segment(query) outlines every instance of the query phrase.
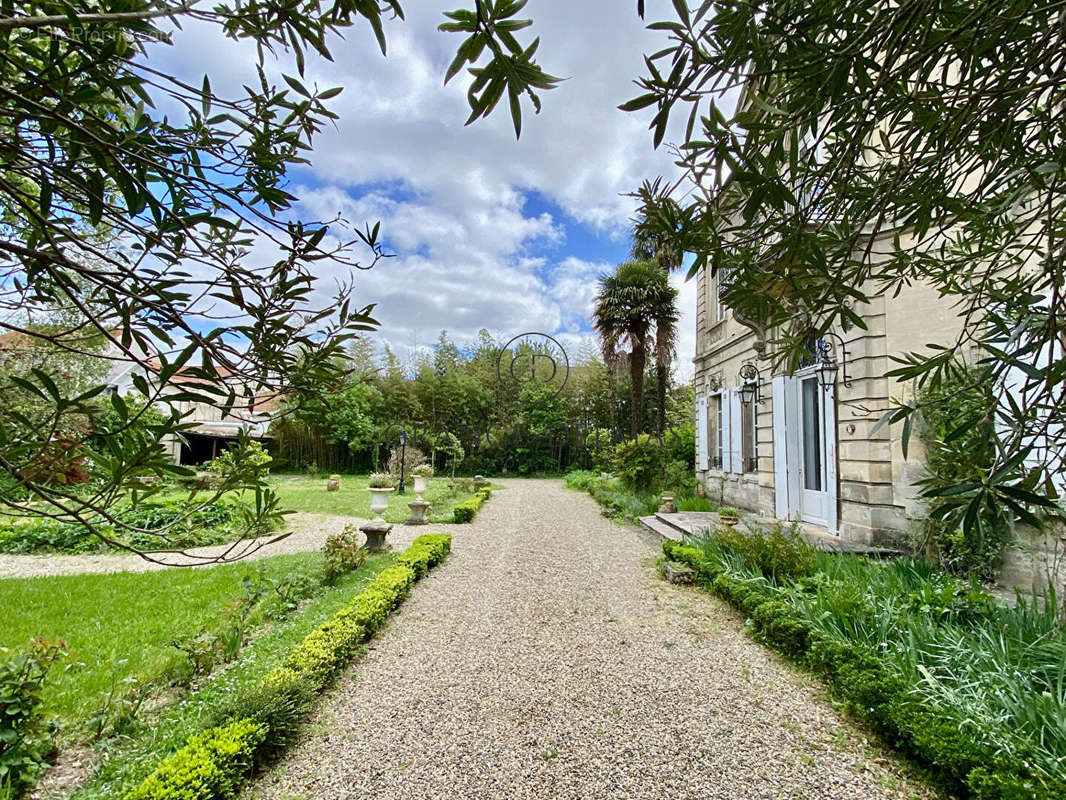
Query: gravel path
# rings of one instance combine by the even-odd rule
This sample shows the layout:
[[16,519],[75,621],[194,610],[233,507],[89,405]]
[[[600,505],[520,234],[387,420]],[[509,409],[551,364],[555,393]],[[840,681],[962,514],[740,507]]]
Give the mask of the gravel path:
[[322,704],[303,742],[243,795],[278,800],[350,798],[722,798],[860,798],[935,797],[903,777],[895,760],[866,743],[861,732],[834,710],[816,684],[743,635],[743,621],[718,599],[696,589],[670,586],[654,575],[659,542],[650,534],[605,520],[590,497],[565,490],[558,481],[510,481],[482,510],[473,524],[457,529],[451,558],[418,585],[388,628]]
[[[87,573],[141,572],[172,568],[167,565],[147,561],[137,555],[107,553],[87,555],[22,555],[0,554],[0,578],[33,577]],[[250,560],[291,553],[311,551],[321,548],[328,536],[343,529],[344,525],[350,523],[358,526],[367,520],[352,517],[324,514],[297,513],[286,516],[286,529],[292,532],[285,539],[265,545],[246,558]],[[389,536],[389,542],[397,549],[405,547],[420,533],[425,532],[428,528],[408,527],[397,524]],[[222,554],[230,545],[217,545],[203,548],[191,548],[188,552],[204,556]],[[184,565],[191,562],[179,554],[166,557],[172,561]],[[433,530],[451,530],[457,527],[453,525],[434,525]]]

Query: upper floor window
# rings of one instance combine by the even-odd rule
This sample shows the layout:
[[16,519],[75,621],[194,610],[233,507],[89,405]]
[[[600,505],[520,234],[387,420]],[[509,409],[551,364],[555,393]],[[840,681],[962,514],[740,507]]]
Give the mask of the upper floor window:
[[714,286],[715,313],[713,321],[718,323],[726,318],[727,307],[723,300],[724,289],[728,284],[729,274],[729,270],[725,268],[719,268],[715,275]]

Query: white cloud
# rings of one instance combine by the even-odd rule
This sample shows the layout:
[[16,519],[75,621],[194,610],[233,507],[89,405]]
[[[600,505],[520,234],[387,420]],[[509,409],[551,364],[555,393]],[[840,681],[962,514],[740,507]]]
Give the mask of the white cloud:
[[[376,303],[382,338],[405,356],[433,343],[443,327],[458,341],[472,340],[481,327],[503,335],[531,329],[558,333],[576,348],[589,340],[588,320],[599,274],[610,268],[609,255],[575,254],[565,234],[576,222],[620,242],[626,234],[635,203],[625,195],[644,180],[675,169],[666,149],[653,150],[647,124],[651,113],[625,114],[616,107],[638,92],[632,81],[643,72],[643,54],[663,46],[663,34],[646,31],[632,4],[571,0],[538,0],[526,8],[542,41],[538,59],[548,71],[568,78],[558,89],[543,94],[544,110],[538,117],[527,104],[522,139],[516,143],[506,108],[468,128],[464,78],[442,87],[443,74],[461,39],[435,30],[448,3],[410,0],[404,3],[407,21],[386,24],[390,55],[383,59],[366,24],[359,23],[330,45],[335,59],[308,58],[307,83],[345,88],[329,105],[341,119],[316,137],[310,167],[299,174],[293,192],[302,198],[301,215],[324,219],[340,214],[355,225],[381,220],[382,237],[398,256],[357,277],[357,300]],[[254,48],[225,39],[202,24],[192,23],[176,36],[176,48],[153,48],[151,56],[197,84],[203,71],[210,72],[215,90],[239,94],[241,83],[253,81]],[[694,340],[694,287],[682,289],[683,320],[678,359],[682,374],[690,375]],[[649,1],[648,19],[668,16],[670,4],[663,0]],[[539,210],[538,195],[564,211],[556,216]],[[295,72],[291,64],[281,63],[270,72]]]

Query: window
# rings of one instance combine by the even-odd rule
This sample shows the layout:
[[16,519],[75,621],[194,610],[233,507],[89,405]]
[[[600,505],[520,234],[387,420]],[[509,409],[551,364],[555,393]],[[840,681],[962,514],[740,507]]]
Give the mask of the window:
[[756,404],[752,402],[745,404],[741,404],[741,451],[743,472],[749,473],[758,472],[757,441],[757,417]]
[[708,450],[711,469],[722,470],[723,460],[723,438],[722,417],[723,405],[721,395],[713,395],[708,398]]
[[725,319],[727,308],[723,300],[723,291],[728,282],[729,272],[726,268],[721,268],[716,272],[715,283],[715,314],[714,321],[719,322]]

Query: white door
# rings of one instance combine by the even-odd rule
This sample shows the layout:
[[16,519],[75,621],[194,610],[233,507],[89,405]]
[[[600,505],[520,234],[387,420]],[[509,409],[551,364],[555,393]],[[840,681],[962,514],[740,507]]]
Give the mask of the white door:
[[825,527],[831,532],[837,533],[836,419],[833,392],[824,390],[813,372],[801,373],[786,380],[789,389],[786,393],[787,412],[783,421],[786,446],[786,466],[789,481],[788,494],[789,518]]

